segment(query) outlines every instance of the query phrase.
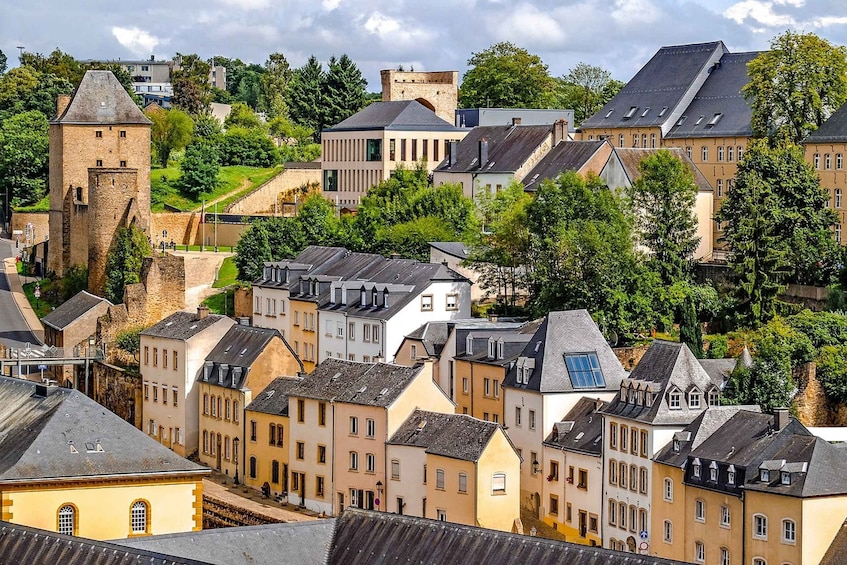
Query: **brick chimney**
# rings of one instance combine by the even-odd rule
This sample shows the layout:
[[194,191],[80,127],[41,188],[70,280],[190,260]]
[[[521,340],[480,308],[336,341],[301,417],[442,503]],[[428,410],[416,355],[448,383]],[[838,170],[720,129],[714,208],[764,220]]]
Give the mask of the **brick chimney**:
[[784,429],[788,424],[790,420],[789,409],[785,407],[778,407],[774,409],[774,426],[776,431],[780,431]]
[[61,117],[69,105],[71,100],[71,95],[60,94],[57,98],[57,117]]
[[206,306],[199,306],[197,309],[197,320],[201,320],[206,318],[209,314],[209,308]]
[[555,122],[553,126],[553,146],[557,146],[561,142],[567,140],[568,126],[567,120],[561,119]]

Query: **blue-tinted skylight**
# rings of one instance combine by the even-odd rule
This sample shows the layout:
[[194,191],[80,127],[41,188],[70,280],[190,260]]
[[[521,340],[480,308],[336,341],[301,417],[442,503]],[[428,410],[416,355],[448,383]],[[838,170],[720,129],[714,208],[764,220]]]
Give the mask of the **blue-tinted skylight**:
[[596,353],[586,353],[584,354],[565,354],[564,357],[571,381],[574,388],[590,388],[605,387],[605,380]]

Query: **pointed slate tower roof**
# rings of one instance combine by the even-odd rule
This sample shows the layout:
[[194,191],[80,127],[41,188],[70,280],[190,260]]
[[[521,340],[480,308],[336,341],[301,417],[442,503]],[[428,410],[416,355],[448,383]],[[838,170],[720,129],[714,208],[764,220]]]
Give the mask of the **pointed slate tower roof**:
[[91,124],[114,125],[129,124],[148,125],[152,122],[146,117],[111,71],[99,70],[94,70],[86,72],[66,110],[51,123],[58,124]]

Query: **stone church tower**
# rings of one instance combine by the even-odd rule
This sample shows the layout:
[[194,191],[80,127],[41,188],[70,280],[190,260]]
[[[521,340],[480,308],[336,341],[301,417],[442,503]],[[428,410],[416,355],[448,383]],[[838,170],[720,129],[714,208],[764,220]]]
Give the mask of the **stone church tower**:
[[455,113],[458,102],[458,71],[444,71],[422,72],[392,70],[381,70],[382,102],[395,101],[416,100],[434,112],[441,118],[451,124],[455,124]]
[[80,265],[89,269],[89,291],[99,295],[104,293],[106,257],[118,227],[134,224],[149,233],[151,221],[150,194],[150,144],[151,122],[141,111],[111,71],[87,71],[72,98],[60,95],[58,102],[57,117],[50,123],[49,140],[49,179],[50,201],[47,269],[62,277],[71,266]]

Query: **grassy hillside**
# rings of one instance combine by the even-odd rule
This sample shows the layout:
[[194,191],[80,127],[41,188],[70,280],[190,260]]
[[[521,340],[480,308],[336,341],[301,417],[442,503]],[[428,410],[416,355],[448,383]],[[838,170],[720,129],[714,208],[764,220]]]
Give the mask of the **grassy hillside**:
[[196,199],[182,193],[179,186],[180,171],[178,167],[160,168],[151,169],[151,189],[152,211],[157,212],[165,211],[166,207],[187,211],[196,209],[202,205],[203,199],[208,204],[216,199],[224,197],[218,204],[218,210],[223,211],[224,207],[233,201],[254,189],[282,171],[282,167],[268,168],[257,168],[242,166],[229,166],[222,167],[218,178],[219,182],[218,188],[210,194],[205,194]]

